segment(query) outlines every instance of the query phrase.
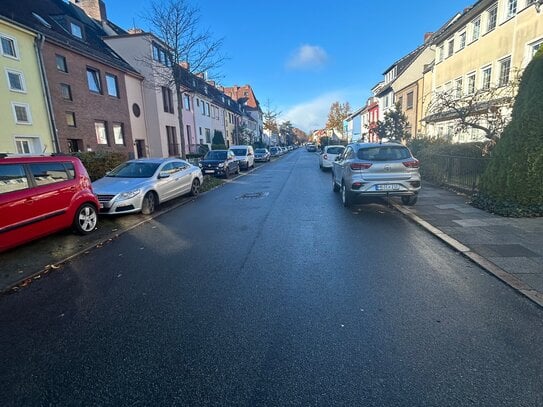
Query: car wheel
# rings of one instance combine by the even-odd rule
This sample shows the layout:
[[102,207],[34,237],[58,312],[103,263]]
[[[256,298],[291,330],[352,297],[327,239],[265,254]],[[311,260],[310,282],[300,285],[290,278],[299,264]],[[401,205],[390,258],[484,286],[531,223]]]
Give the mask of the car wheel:
[[192,183],[191,188],[190,195],[195,197],[196,196],[199,194],[200,184],[200,182],[198,178],[195,178]]
[[413,195],[411,196],[401,196],[402,203],[405,205],[410,206],[414,205],[416,203],[418,199],[418,195]]
[[237,165],[236,172],[235,171],[236,175],[239,175],[240,173],[240,167],[238,166]]
[[334,177],[332,173],[332,178],[333,192],[339,192],[340,188],[336,183]]
[[97,211],[96,207],[89,203],[85,203],[78,208],[74,217],[73,226],[76,232],[81,235],[86,235],[92,232],[96,228],[98,217]]
[[344,207],[348,208],[348,207],[352,206],[353,201],[352,194],[351,192],[347,190],[345,183],[342,183],[341,190],[341,196],[342,202]]
[[151,214],[155,211],[157,204],[157,198],[154,192],[149,192],[147,193],[146,193],[143,199],[141,212],[146,215],[150,215]]

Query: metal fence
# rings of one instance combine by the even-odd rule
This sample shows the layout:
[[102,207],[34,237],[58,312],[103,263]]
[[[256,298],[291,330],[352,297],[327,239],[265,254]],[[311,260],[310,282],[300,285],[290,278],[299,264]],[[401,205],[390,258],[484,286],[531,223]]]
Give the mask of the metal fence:
[[443,185],[469,193],[477,191],[480,178],[484,171],[488,163],[489,159],[457,156],[441,155],[432,155],[421,160],[421,174],[423,179],[439,185]]

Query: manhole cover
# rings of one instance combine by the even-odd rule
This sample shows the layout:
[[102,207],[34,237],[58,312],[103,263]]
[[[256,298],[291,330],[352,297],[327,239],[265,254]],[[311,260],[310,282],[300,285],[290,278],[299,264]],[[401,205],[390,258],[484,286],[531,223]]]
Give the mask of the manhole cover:
[[246,193],[235,198],[238,199],[256,199],[265,197],[269,195],[269,192],[249,192],[251,193]]

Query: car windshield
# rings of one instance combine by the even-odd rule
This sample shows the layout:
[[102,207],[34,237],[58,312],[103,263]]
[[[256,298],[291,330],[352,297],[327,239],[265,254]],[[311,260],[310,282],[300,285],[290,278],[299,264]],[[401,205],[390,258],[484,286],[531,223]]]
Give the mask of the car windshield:
[[266,149],[257,149],[256,148],[255,153],[259,153],[264,154],[266,153]]
[[205,160],[225,160],[227,157],[227,152],[225,151],[209,151],[204,157]]
[[273,148],[272,146],[271,151],[274,152],[278,151],[278,148],[274,147]]
[[409,151],[406,147],[400,146],[379,146],[373,147],[359,149],[357,153],[357,157],[362,160],[373,161],[382,161],[401,160],[406,159],[412,157]]
[[247,149],[243,148],[238,148],[234,149],[231,149],[237,157],[238,156],[243,156],[247,154]]
[[153,176],[159,166],[159,163],[145,162],[125,162],[117,167],[107,174],[107,177],[132,178],[149,178]]
[[340,154],[344,151],[344,147],[330,147],[328,148],[327,149],[327,153],[330,154]]

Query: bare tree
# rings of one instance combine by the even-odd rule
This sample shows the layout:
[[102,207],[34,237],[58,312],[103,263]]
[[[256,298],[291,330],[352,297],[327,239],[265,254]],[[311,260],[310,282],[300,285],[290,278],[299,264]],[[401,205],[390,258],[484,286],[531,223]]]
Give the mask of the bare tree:
[[431,99],[427,109],[427,115],[423,121],[434,124],[438,122],[453,121],[456,131],[463,132],[470,128],[481,130],[492,146],[496,143],[510,119],[510,114],[518,87],[520,75],[516,72],[513,79],[499,86],[488,86],[484,89],[472,89],[467,95],[462,93],[462,88],[458,88],[440,92],[435,92],[431,95]]
[[181,153],[184,158],[186,151],[182,110],[182,89],[184,69],[180,64],[185,63],[186,69],[191,73],[204,73],[216,78],[218,74],[216,70],[221,67],[226,58],[221,52],[223,38],[215,39],[209,29],[202,29],[200,22],[200,10],[188,0],[153,0],[150,5],[148,12],[143,17],[147,22],[152,33],[158,37],[168,49],[168,65],[170,69],[162,70],[161,81],[175,87],[178,102],[177,107],[179,120],[181,143]]

